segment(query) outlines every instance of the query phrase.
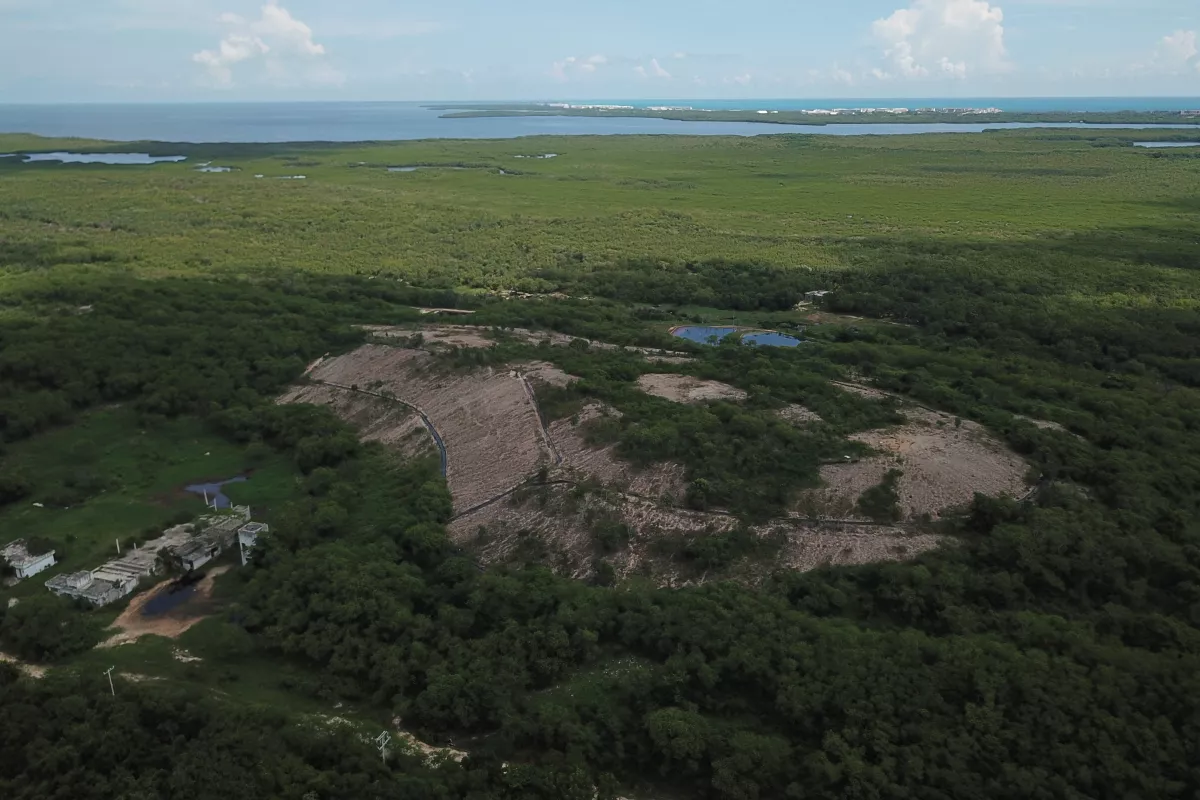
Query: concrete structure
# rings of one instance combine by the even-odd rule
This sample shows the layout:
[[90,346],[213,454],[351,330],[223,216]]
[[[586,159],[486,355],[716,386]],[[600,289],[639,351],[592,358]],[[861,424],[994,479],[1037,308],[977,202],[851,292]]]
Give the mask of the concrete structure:
[[196,540],[180,548],[176,549],[174,554],[185,571],[191,572],[205,565],[221,554],[222,547],[220,542],[204,537]]
[[55,551],[51,550],[45,553],[36,555],[29,553],[24,539],[17,539],[0,551],[0,556],[13,568],[17,580],[22,580],[48,569],[56,564]]
[[[93,570],[57,576],[46,582],[47,588],[56,594],[86,601],[101,607],[132,593],[143,579],[164,571],[165,562],[173,561],[184,571],[190,572],[209,563],[240,538],[239,528],[254,528],[255,523],[249,523],[250,509],[242,505],[228,511],[199,518],[195,524],[181,525],[167,530],[159,537],[131,550]],[[260,530],[266,530],[266,525],[259,525]]]
[[85,571],[56,576],[45,583],[46,587],[55,594],[85,601],[98,607],[106,605],[132,593],[136,587],[138,582],[136,578],[115,576],[111,579],[97,577],[98,570],[94,572]]
[[251,522],[241,527],[238,532],[238,537],[242,566],[246,566],[249,560],[250,554],[253,549],[257,544],[259,535],[269,533],[269,526],[263,523],[255,523]]
[[819,300],[832,293],[831,290],[817,290],[813,291],[805,292],[805,298],[810,301],[814,301]]

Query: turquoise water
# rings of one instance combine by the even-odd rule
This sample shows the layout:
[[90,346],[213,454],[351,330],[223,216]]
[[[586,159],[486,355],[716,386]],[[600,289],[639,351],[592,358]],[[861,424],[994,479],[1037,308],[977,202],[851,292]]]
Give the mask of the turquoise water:
[[[722,326],[683,326],[673,330],[673,335],[699,344],[711,344],[713,339],[719,341],[740,330],[736,327]],[[749,332],[742,335],[742,342],[755,344],[760,346],[783,347],[795,347],[802,343],[800,339],[781,333],[770,331],[763,332]]]
[[[829,135],[948,133],[1029,127],[1087,127],[1073,124],[1045,125],[964,123],[958,124],[845,124],[813,126],[627,118],[552,117],[513,117],[446,119],[423,103],[361,102],[284,103],[0,105],[0,131],[33,133],[45,136],[78,136],[118,141],[202,142],[375,141],[451,138],[474,139],[506,138],[539,135],[677,134],[750,136],[764,134],[803,133]],[[607,103],[644,106],[669,105],[715,108],[785,110],[811,108],[862,107],[996,107],[1013,112],[1063,109],[1080,111],[1175,110],[1200,107],[1200,99],[1045,99],[1029,100],[980,98],[936,99],[898,99],[770,100],[714,101],[710,100],[602,101]]]

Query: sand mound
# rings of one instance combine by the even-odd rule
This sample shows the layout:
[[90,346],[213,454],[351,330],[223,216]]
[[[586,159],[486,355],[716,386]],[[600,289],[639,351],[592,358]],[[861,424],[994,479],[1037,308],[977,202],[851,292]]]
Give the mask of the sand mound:
[[935,519],[948,508],[968,504],[977,493],[993,496],[1020,496],[1026,488],[1025,475],[1028,467],[1021,458],[1007,449],[979,424],[927,409],[911,408],[904,411],[909,422],[896,428],[855,434],[851,437],[883,453],[854,463],[828,465],[820,471],[827,488],[806,495],[801,506],[830,518],[853,518],[855,503],[863,491],[879,484],[890,469],[899,469],[904,473],[896,486],[904,519],[917,519],[926,514]]
[[638,378],[638,386],[646,393],[675,402],[692,404],[715,400],[744,400],[748,395],[742,390],[724,383],[696,378],[691,376],[672,374],[645,374]]

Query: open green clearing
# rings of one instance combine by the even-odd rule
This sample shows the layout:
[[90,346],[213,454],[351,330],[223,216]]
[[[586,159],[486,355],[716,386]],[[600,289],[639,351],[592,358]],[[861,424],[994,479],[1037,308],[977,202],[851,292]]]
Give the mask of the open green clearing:
[[43,539],[55,547],[59,564],[51,570],[17,585],[15,593],[45,592],[43,582],[55,574],[94,568],[116,555],[116,540],[125,548],[157,536],[166,527],[191,520],[204,511],[203,499],[182,491],[183,486],[210,480],[223,480],[254,469],[251,481],[226,487],[226,493],[236,504],[250,504],[256,515],[265,518],[295,492],[295,467],[267,451],[264,457],[247,459],[246,449],[213,434],[193,418],[178,418],[147,426],[130,409],[118,408],[92,412],[74,424],[13,445],[4,458],[5,476],[19,475],[34,488],[29,496],[0,510],[0,527],[12,536]]
[[[109,615],[83,612],[19,585],[17,606],[0,605],[0,650],[59,664],[40,682],[0,667],[1,795],[167,797],[201,785],[200,797],[578,798],[624,796],[738,798],[1192,798],[1199,790],[1200,645],[1200,152],[1149,152],[1126,145],[1162,132],[1020,131],[973,136],[696,138],[648,137],[344,145],[134,145],[122,149],[189,155],[188,163],[132,167],[0,164],[0,421],[4,532],[61,541],[71,568],[200,503],[171,495],[182,483],[260,470],[231,496],[262,510],[273,530],[253,565],[218,580],[218,613],[173,643],[152,639],[108,653],[88,650]],[[745,518],[783,506],[848,433],[889,421],[888,404],[842,399],[830,382],[851,377],[986,427],[1031,464],[1039,489],[1027,503],[981,498],[937,526],[953,543],[908,562],[768,575],[755,589],[729,582],[665,591],[642,581],[596,586],[536,568],[480,569],[445,537],[452,504],[433,458],[404,464],[358,439],[325,409],[273,403],[314,358],[361,344],[360,323],[414,323],[419,306],[474,308],[469,324],[547,329],[617,344],[668,346],[671,325],[716,321],[790,330],[813,312],[794,307],[812,289],[833,289],[804,346],[788,352],[734,345],[696,349],[693,362],[652,367],[728,382],[747,392],[746,402],[684,407],[635,394],[641,356],[573,345],[548,354],[504,338],[494,350],[449,353],[439,366],[461,371],[544,354],[583,382],[543,398],[552,419],[598,398],[627,412],[601,434],[631,460],[684,462],[693,501],[730,507]],[[396,717],[427,740],[464,742],[472,757],[460,767],[380,756],[362,739],[311,730],[309,716],[340,703],[369,730]],[[789,402],[812,406],[828,424],[796,432],[771,415]],[[0,151],[116,146],[0,136]],[[705,559],[741,557],[733,540],[692,546]],[[112,699],[101,668],[161,679],[123,683]],[[67,511],[31,505],[69,490],[86,494]],[[193,166],[209,159],[238,171],[203,175]],[[387,165],[466,166],[389,174]],[[206,660],[180,663],[176,645]]]

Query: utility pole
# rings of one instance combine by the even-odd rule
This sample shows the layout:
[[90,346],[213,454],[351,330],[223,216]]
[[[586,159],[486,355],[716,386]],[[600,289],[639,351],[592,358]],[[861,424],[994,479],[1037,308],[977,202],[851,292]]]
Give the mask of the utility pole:
[[374,740],[377,746],[380,751],[382,760],[386,763],[387,753],[387,746],[391,740],[391,736],[386,731],[383,732]]
[[115,697],[115,688],[112,677],[112,673],[115,669],[115,665],[106,670],[105,672],[110,684],[110,690],[111,694]]

